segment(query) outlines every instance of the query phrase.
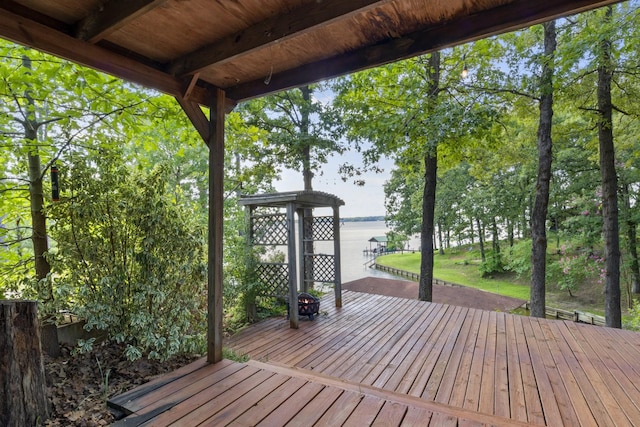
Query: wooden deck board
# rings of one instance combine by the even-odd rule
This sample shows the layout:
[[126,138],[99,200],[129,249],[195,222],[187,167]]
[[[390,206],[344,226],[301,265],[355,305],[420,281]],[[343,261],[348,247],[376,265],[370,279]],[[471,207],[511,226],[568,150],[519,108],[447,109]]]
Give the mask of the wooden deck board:
[[313,321],[301,321],[299,330],[290,330],[285,319],[271,319],[249,327],[227,342],[237,352],[251,354],[252,360],[245,365],[226,361],[214,365],[200,363],[111,400],[132,414],[119,423],[123,425],[169,425],[170,421],[182,425],[231,425],[235,426],[278,425],[434,425],[470,426],[483,425],[638,425],[640,415],[640,334],[550,320],[529,318],[500,313],[344,291],[342,308],[333,307],[331,295],[321,302],[323,314]]

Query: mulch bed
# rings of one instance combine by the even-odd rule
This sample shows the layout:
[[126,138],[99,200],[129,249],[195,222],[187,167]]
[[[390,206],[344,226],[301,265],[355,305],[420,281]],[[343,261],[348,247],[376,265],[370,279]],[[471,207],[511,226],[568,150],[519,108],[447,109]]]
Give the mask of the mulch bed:
[[[484,310],[508,312],[521,306],[527,301],[499,295],[484,291],[462,286],[455,286],[433,285],[433,302],[475,308]],[[371,277],[367,277],[343,284],[343,289],[360,292],[413,299],[418,299],[418,283],[404,280],[397,280]]]
[[47,392],[50,404],[50,418],[42,424],[49,427],[68,426],[80,426],[84,427],[109,425],[117,420],[106,406],[106,400],[149,381],[159,375],[170,372],[193,361],[201,356],[179,356],[167,361],[151,360],[144,358],[131,362],[124,355],[124,346],[112,343],[96,346],[92,352],[81,354],[67,346],[61,347],[62,355],[55,359],[45,355],[44,362],[47,381]]

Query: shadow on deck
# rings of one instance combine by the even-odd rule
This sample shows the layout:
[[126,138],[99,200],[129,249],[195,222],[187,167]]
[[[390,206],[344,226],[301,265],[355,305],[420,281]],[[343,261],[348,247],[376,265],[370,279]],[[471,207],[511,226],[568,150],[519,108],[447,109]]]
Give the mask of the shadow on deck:
[[333,308],[333,296],[323,298],[320,315],[313,321],[301,321],[299,330],[291,330],[283,318],[268,319],[243,330],[226,343],[238,353],[250,355],[252,361],[242,364],[226,360],[211,366],[202,360],[110,400],[109,405],[131,415],[120,421],[119,425],[229,425],[242,426],[265,425],[378,425],[382,426],[417,425],[542,425],[557,426],[592,425],[611,426],[638,425],[640,419],[640,334],[631,332],[566,322],[532,318],[400,298],[344,291],[342,309]]

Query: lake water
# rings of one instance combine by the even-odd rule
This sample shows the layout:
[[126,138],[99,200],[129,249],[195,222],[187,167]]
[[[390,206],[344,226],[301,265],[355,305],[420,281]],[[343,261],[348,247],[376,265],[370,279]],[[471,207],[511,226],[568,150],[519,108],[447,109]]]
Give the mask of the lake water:
[[[340,229],[341,249],[341,275],[343,283],[370,276],[399,279],[397,277],[389,274],[366,266],[367,263],[372,260],[372,256],[364,253],[364,249],[370,249],[376,245],[370,246],[369,239],[375,236],[384,236],[389,230],[385,225],[384,221],[368,221],[366,222],[344,222]],[[333,242],[315,242],[316,253],[320,253],[333,254]],[[409,249],[417,249],[419,246],[419,237],[409,240]]]

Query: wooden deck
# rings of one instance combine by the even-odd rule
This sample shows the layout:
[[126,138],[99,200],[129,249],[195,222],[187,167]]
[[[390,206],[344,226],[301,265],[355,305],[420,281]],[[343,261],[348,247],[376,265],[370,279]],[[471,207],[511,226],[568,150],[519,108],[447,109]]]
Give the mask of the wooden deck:
[[110,401],[131,415],[120,422],[124,425],[201,425],[412,425],[476,425],[623,426],[640,425],[640,334],[564,321],[538,319],[432,303],[346,291],[343,295],[343,308],[335,309],[330,295],[321,302],[322,314],[313,321],[301,320],[299,330],[291,330],[283,318],[269,319],[245,329],[227,343],[238,353],[250,355],[251,361],[245,364],[224,361],[215,365],[208,365],[201,361]]

